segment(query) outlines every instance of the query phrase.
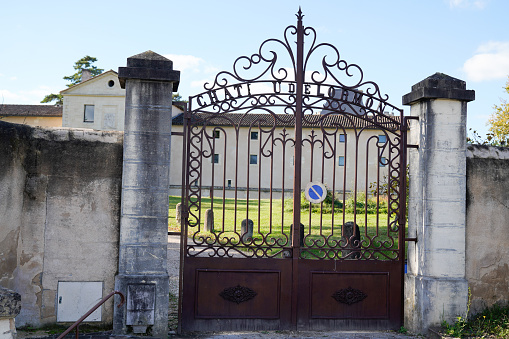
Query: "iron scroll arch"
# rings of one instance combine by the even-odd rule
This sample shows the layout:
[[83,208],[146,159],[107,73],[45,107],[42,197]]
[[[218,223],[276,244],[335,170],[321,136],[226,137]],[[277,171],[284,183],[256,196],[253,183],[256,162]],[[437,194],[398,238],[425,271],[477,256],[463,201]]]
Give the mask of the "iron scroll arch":
[[[360,258],[368,260],[400,260],[403,253],[400,245],[395,247],[395,243],[403,243],[402,229],[405,223],[404,182],[406,155],[404,148],[406,127],[403,122],[403,110],[389,103],[388,94],[383,94],[376,82],[365,80],[363,70],[357,65],[342,59],[338,49],[330,43],[318,43],[315,28],[303,26],[303,14],[299,8],[296,26],[290,25],[284,30],[283,39],[268,39],[262,42],[257,52],[249,56],[240,56],[234,61],[232,71],[220,71],[211,83],[205,83],[203,92],[189,97],[189,108],[184,117],[185,134],[187,142],[186,198],[185,205],[188,212],[187,226],[195,231],[187,242],[187,256],[233,257],[237,255],[245,257],[273,257],[299,255],[307,251],[313,259],[344,259],[353,245],[359,248]],[[373,136],[367,141],[366,152],[376,149],[377,163],[387,166],[388,233],[389,239],[379,240],[377,236],[365,236],[355,244],[352,236],[345,236],[343,231],[339,239],[330,234],[314,238],[310,237],[311,231],[302,235],[297,226],[301,224],[301,213],[295,213],[291,225],[283,219],[278,237],[272,228],[257,239],[245,240],[235,217],[232,233],[223,231],[203,233],[201,201],[203,197],[202,180],[205,162],[216,162],[217,135],[224,136],[222,147],[226,147],[226,140],[238,142],[241,126],[260,133],[259,161],[273,157],[277,146],[284,152],[283,159],[292,151],[296,176],[302,176],[299,160],[305,147],[312,152],[322,151],[322,158],[333,163],[336,171],[339,154],[337,146],[341,135],[347,135],[346,127],[355,130],[351,142],[359,144],[360,136],[367,131],[375,129],[380,130],[386,141],[380,143],[380,136]],[[294,180],[293,192],[301,192],[301,180]],[[227,136],[226,126],[235,128],[236,137]],[[300,201],[294,197],[294,210],[301,210]],[[311,134],[302,135],[303,127],[311,128]],[[226,180],[223,175],[222,189],[225,193]],[[365,165],[356,163],[355,167],[368,167],[368,159]],[[292,247],[300,250],[288,254]],[[346,201],[346,194],[343,188],[343,201]],[[225,168],[227,158],[221,159]],[[247,203],[250,201],[248,184]],[[354,225],[358,221],[354,212]],[[356,189],[354,195],[355,202],[358,194]],[[346,188],[346,178],[341,186]],[[212,178],[216,175],[212,166]],[[234,118],[229,113],[237,113]],[[295,135],[288,133],[293,129]],[[215,185],[211,184],[211,192]]]

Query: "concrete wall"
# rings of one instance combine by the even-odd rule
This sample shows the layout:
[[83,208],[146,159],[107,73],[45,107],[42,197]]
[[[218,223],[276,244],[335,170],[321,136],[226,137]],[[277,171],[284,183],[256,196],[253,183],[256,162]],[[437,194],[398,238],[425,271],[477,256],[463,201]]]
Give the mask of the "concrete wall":
[[466,275],[472,295],[471,300],[471,314],[477,313],[483,309],[497,303],[506,304],[509,300],[509,175],[509,148],[468,145],[467,150],[467,200],[466,257]]
[[[103,283],[103,296],[114,289],[114,278],[118,265],[119,214],[122,161],[122,133],[84,130],[34,128],[29,126],[0,122],[0,285],[20,293],[22,297],[22,309],[16,320],[17,327],[25,324],[40,325],[56,322],[57,302],[57,287],[59,281],[99,281]],[[112,300],[103,307],[102,322],[112,323]]]

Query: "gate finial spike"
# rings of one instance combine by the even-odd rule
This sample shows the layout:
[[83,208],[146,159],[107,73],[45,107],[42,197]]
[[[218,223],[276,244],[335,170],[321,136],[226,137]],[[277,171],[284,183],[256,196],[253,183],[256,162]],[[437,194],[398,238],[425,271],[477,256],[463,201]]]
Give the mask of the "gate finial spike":
[[303,20],[302,19],[304,15],[302,13],[301,8],[299,5],[299,10],[297,14],[296,15],[299,20]]

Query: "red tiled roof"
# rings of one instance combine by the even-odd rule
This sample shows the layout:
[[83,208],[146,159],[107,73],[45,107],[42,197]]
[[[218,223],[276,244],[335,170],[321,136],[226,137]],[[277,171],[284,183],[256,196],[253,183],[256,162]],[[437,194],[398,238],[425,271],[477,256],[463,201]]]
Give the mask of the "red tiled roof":
[[[242,114],[236,113],[214,114],[199,113],[192,115],[199,125],[206,120],[208,125],[221,126],[241,126],[246,127],[253,126],[270,127],[274,126],[279,127],[293,127],[295,122],[294,115],[286,114]],[[305,115],[303,121],[303,127],[311,128],[320,126],[333,128],[337,127],[350,128],[371,128],[369,129],[383,128],[391,130],[399,130],[400,117],[396,116],[386,117],[377,115],[377,119],[372,119],[366,120],[354,115],[346,114],[329,114],[327,115]],[[173,118],[172,124],[177,125],[183,125],[183,119],[184,115],[181,114]]]
[[4,104],[0,104],[0,116],[28,116],[35,117],[33,116],[44,117],[62,117],[62,113],[63,109],[62,106],[48,105],[22,105]]

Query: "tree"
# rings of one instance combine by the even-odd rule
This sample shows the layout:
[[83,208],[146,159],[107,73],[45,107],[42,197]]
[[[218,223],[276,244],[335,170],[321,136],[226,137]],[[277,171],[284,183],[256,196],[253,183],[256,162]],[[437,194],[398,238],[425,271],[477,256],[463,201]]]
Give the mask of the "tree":
[[[495,105],[494,107],[495,111],[490,117],[488,121],[489,130],[493,136],[494,144],[501,146],[506,146],[509,140],[509,104],[506,100],[502,100],[501,106]],[[505,91],[509,94],[509,78],[505,87]]]
[[175,93],[173,93],[172,96],[172,101],[182,101],[182,99],[181,95],[177,92]]
[[[85,69],[89,70],[92,76],[100,75],[104,70],[97,67],[91,64],[97,61],[97,58],[88,56],[88,55],[75,62],[73,67],[77,72],[72,75],[68,76],[64,76],[63,79],[72,82],[66,86],[70,87],[81,82],[83,71]],[[63,105],[63,97],[59,94],[55,94],[51,93],[51,94],[45,96],[41,103],[48,103],[56,100],[55,105]]]
[[49,103],[53,101],[55,101],[55,105],[59,106],[63,105],[63,96],[60,94],[55,94],[51,93],[51,94],[45,96],[41,102],[42,103]]
[[65,80],[71,81],[71,84],[67,84],[68,87],[70,87],[81,82],[83,69],[88,69],[91,73],[92,77],[101,74],[105,69],[100,69],[92,65],[93,63],[97,61],[97,58],[91,57],[87,55],[76,62],[75,61],[74,69],[78,71],[72,75],[63,77],[64,81]]

